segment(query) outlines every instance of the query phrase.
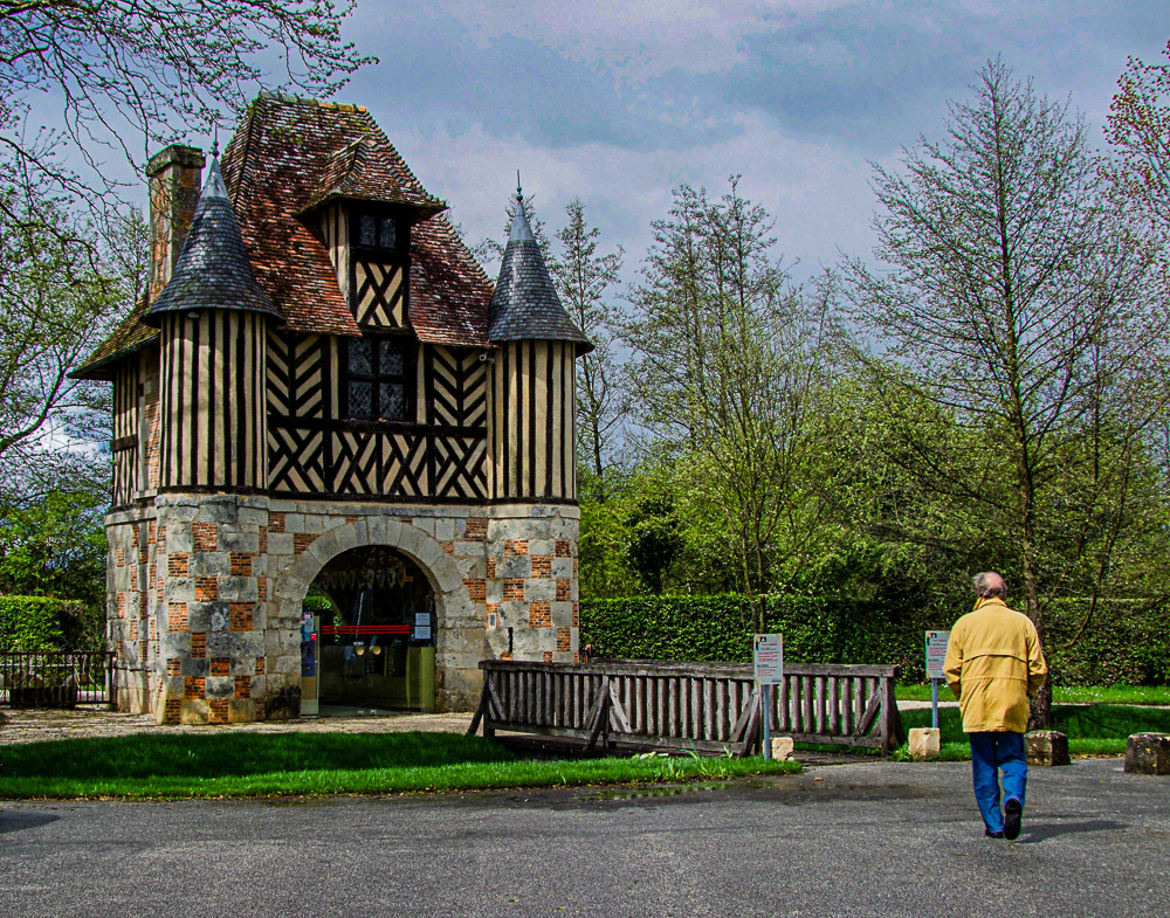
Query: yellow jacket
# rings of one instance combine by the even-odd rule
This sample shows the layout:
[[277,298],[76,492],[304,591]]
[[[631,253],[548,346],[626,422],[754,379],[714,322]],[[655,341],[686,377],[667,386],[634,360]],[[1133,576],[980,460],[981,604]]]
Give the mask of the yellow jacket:
[[965,732],[1001,731],[1026,732],[1029,713],[1028,701],[1044,683],[1048,671],[1035,626],[1028,617],[1011,609],[997,596],[978,600],[974,611],[961,617],[951,631],[944,667],[947,683],[959,700]]

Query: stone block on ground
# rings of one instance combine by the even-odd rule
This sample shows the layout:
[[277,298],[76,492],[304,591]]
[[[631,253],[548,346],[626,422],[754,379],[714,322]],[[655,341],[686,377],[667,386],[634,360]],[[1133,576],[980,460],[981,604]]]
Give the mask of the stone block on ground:
[[1124,771],[1128,773],[1159,775],[1170,775],[1170,734],[1160,733],[1138,733],[1127,737]]
[[941,737],[941,732],[939,728],[913,728],[909,731],[908,746],[908,752],[916,761],[938,757],[940,753]]
[[205,699],[183,699],[180,711],[180,723],[184,725],[205,725],[211,722],[211,707]]
[[1039,730],[1030,732],[1025,735],[1025,747],[1026,757],[1028,765],[1047,766],[1062,766],[1070,764],[1067,735],[1055,730]]
[[788,736],[771,737],[771,758],[777,761],[788,761],[793,759],[794,755],[794,741],[792,737]]

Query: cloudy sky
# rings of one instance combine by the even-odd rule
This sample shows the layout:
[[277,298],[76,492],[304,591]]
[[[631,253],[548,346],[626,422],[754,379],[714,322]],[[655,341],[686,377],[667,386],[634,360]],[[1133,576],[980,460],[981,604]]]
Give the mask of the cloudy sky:
[[[562,224],[565,204],[578,196],[602,234],[602,248],[625,247],[627,280],[633,280],[652,236],[650,223],[668,214],[672,189],[686,183],[721,195],[731,174],[742,174],[741,191],[773,214],[779,250],[803,278],[838,260],[840,252],[864,256],[871,246],[871,163],[895,164],[903,146],[942,133],[947,100],[966,98],[979,66],[996,55],[1050,98],[1069,99],[1098,143],[1117,77],[1131,54],[1155,63],[1170,38],[1170,0],[721,0],[433,0],[426,4],[362,0],[342,31],[361,53],[379,56],[380,63],[362,70],[336,98],[367,106],[431,192],[447,200],[470,245],[502,236],[505,210],[519,168],[526,192],[551,230]],[[59,121],[59,99],[32,100],[46,125]],[[138,183],[114,156],[108,166],[115,178]],[[190,135],[184,140],[208,148],[211,138]]]
[[901,0],[897,2],[636,0],[398,4],[364,0],[345,31],[361,50],[382,60],[357,76],[338,98],[367,105],[430,191],[448,200],[470,243],[501,234],[503,211],[518,168],[545,222],[559,226],[566,202],[579,196],[607,244],[623,244],[631,277],[648,243],[651,221],[667,213],[672,188],[687,183],[722,192],[731,173],[742,174],[742,190],[773,213],[781,251],[805,273],[837,260],[839,250],[863,254],[870,246],[868,224],[873,208],[869,162],[893,163],[902,145],[940,133],[947,99],[964,98],[980,64],[996,54],[1045,94],[1071,100],[1098,139],[1116,79],[1131,53],[1153,62],[1170,37],[1170,4],[1165,0]]

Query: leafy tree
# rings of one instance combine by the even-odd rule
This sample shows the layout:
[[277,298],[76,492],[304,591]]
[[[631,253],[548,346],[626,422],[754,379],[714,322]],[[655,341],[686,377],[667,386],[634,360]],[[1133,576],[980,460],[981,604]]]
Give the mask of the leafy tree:
[[788,283],[787,273],[773,253],[769,214],[740,195],[735,177],[727,194],[715,203],[702,192],[684,186],[676,192],[670,218],[654,223],[655,242],[644,264],[645,281],[633,292],[633,314],[622,335],[636,355],[631,373],[644,424],[674,447],[679,469],[688,476],[688,490],[707,516],[721,519],[744,591],[752,598],[757,628],[762,621],[762,594],[780,584],[815,546],[820,534],[823,477],[811,461],[816,450],[809,423],[828,372],[824,346],[829,336],[824,300],[810,302]]
[[[948,519],[970,513],[987,535],[978,567],[1000,567],[1017,576],[1026,611],[1043,634],[1045,606],[1058,594],[1090,596],[1090,613],[1099,595],[1124,587],[1117,564],[1124,543],[1141,540],[1158,527],[1163,501],[1145,487],[1148,438],[1164,408],[1167,314],[1153,290],[1153,254],[1108,201],[1081,123],[995,61],[982,68],[970,102],[952,103],[944,141],[921,140],[904,154],[901,172],[876,168],[874,185],[882,210],[875,219],[881,272],[852,260],[846,270],[852,318],[872,337],[872,348],[856,350],[888,417],[889,442],[883,453],[914,476]],[[953,430],[940,438],[940,423],[922,423],[922,405],[933,405],[938,422],[952,421]],[[1045,695],[1033,710],[1035,722],[1046,722],[1050,696]],[[928,517],[915,530],[923,542],[937,536]]]
[[664,575],[681,550],[682,544],[677,509],[669,496],[646,496],[636,502],[626,521],[630,531],[629,547],[627,551],[631,564],[647,590],[654,594],[662,594]]
[[582,599],[607,598],[635,595],[640,592],[639,576],[631,568],[628,552],[630,532],[620,489],[611,499],[603,502],[587,498],[580,502],[581,515],[578,546],[579,568],[579,588]]
[[622,420],[628,409],[628,401],[620,383],[620,371],[614,331],[617,317],[606,293],[618,283],[623,252],[620,246],[612,253],[598,254],[600,230],[588,224],[582,202],[576,199],[566,206],[567,224],[555,233],[560,245],[560,256],[550,270],[564,305],[573,319],[594,345],[594,350],[579,359],[577,373],[578,452],[587,459],[591,476],[582,480],[595,488],[599,499],[604,500],[607,493],[607,478]]
[[105,490],[66,486],[31,499],[0,507],[0,595],[48,596],[81,602],[80,614],[68,616],[60,622],[68,647],[99,648],[103,640],[105,613],[106,543],[102,517],[108,498]]
[[[72,221],[62,206],[42,203],[51,225],[45,223],[19,200],[18,189],[0,190],[8,205],[0,211],[0,297],[6,306],[0,316],[0,482],[0,500],[14,488],[27,498],[64,466],[76,471],[93,465],[96,443],[108,438],[108,393],[101,387],[68,378],[68,372],[104,338],[116,313],[128,306],[127,298],[141,279],[141,268],[106,262],[104,252],[123,250],[120,245],[105,246],[85,231],[56,232]],[[99,458],[97,477],[104,478],[106,461]],[[80,452],[65,448],[71,444],[83,447]],[[126,226],[137,228],[132,218]]]
[[102,517],[107,500],[105,495],[86,490],[56,489],[36,500],[8,506],[0,510],[0,593],[52,596],[102,605],[105,593],[106,545]]

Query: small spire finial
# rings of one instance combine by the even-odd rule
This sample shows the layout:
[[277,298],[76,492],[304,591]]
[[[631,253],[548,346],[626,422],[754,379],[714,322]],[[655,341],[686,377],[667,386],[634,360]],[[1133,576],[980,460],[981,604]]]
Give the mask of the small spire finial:
[[213,126],[213,139],[212,154],[213,158],[219,158],[218,131],[218,123]]
[[523,196],[520,173],[519,168],[517,171],[517,181],[516,192],[517,200],[522,204],[523,200]]

